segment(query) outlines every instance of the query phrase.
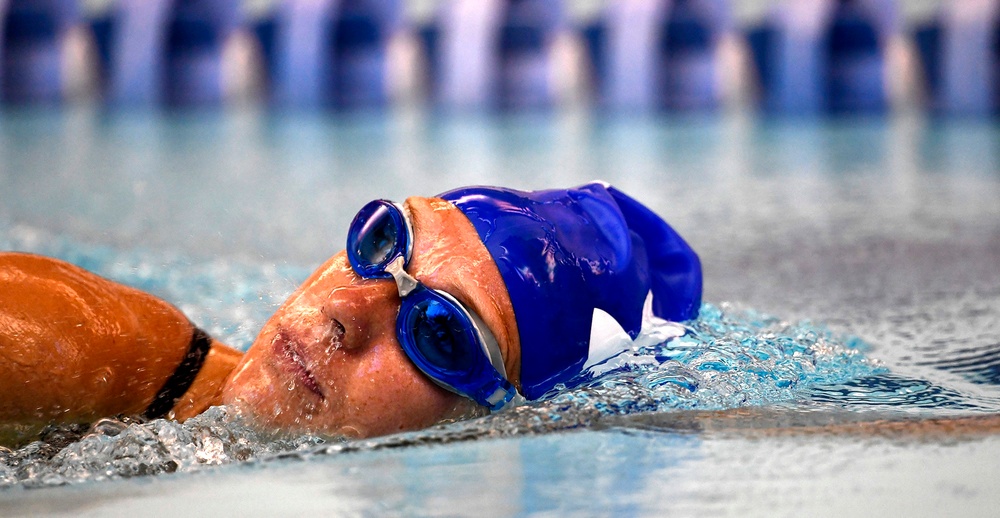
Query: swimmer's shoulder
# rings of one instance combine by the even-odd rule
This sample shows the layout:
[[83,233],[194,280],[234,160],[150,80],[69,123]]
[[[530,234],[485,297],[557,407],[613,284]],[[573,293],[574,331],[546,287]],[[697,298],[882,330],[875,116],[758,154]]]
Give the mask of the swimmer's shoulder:
[[194,415],[217,403],[226,377],[239,360],[241,353],[216,341],[197,329],[178,308],[154,295],[111,281],[70,263],[49,257],[17,252],[0,252],[0,393],[6,394],[0,403],[0,423],[31,425],[88,422],[104,417],[124,414],[185,418]]

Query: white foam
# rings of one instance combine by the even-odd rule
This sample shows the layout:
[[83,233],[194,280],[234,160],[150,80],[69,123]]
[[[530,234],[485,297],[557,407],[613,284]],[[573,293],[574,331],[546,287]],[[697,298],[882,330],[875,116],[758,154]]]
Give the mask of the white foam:
[[686,329],[683,325],[660,318],[654,315],[652,309],[652,293],[647,296],[644,306],[642,327],[639,335],[634,341],[617,321],[608,313],[600,309],[594,309],[590,340],[590,346],[588,358],[583,368],[585,370],[625,351],[640,347],[662,343],[668,340],[682,336],[686,333]]

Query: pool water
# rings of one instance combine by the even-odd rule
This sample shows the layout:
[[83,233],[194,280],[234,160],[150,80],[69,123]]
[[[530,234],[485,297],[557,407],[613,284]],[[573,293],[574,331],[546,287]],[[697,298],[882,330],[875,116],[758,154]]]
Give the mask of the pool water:
[[684,338],[663,340],[664,325],[650,319],[636,346],[583,374],[552,398],[494,416],[376,440],[348,442],[307,437],[263,437],[220,408],[187,423],[106,424],[106,430],[60,449],[39,444],[2,454],[0,512],[7,514],[184,511],[295,515],[310,511],[374,514],[563,514],[838,515],[883,509],[891,513],[989,515],[1000,499],[995,493],[1000,372],[1000,133],[991,121],[938,121],[905,114],[893,118],[773,121],[733,112],[716,118],[606,118],[578,112],[542,116],[448,117],[408,110],[354,116],[276,115],[252,111],[189,114],[111,113],[81,108],[60,112],[16,111],[0,117],[0,247],[54,255],[168,299],[212,333],[243,349],[286,295],[343,242],[353,212],[370,199],[428,195],[477,182],[529,189],[607,180],[651,206],[675,226],[701,255],[706,275],[705,307]]

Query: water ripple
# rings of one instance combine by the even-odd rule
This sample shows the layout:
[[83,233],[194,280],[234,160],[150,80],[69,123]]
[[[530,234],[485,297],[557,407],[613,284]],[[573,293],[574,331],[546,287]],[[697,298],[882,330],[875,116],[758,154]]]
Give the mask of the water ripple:
[[973,383],[995,385],[1000,385],[1000,343],[995,343],[978,348],[969,348],[958,350],[949,350],[942,347],[937,350],[941,357],[930,361],[919,361],[914,364],[921,366],[928,366],[961,375]]
[[810,400],[819,403],[834,403],[845,406],[888,407],[904,410],[913,409],[985,410],[987,408],[972,401],[960,392],[940,386],[925,380],[913,379],[891,374],[881,374],[848,381],[843,383],[820,386],[810,389]]

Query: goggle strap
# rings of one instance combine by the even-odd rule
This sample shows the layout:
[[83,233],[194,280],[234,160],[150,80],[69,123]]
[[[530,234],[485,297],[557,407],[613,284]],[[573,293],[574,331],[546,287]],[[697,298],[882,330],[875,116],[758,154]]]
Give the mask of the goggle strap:
[[403,205],[394,202],[390,202],[398,211],[403,220],[406,234],[406,246],[403,252],[404,262],[401,266],[401,270],[405,271],[406,266],[412,256],[412,251],[414,244],[413,226],[409,216],[407,208]]
[[508,378],[500,351],[498,342],[483,320],[474,312],[465,307],[464,304],[459,303],[473,322],[474,324],[474,331],[478,334],[484,349],[483,351],[496,371],[506,380]]

